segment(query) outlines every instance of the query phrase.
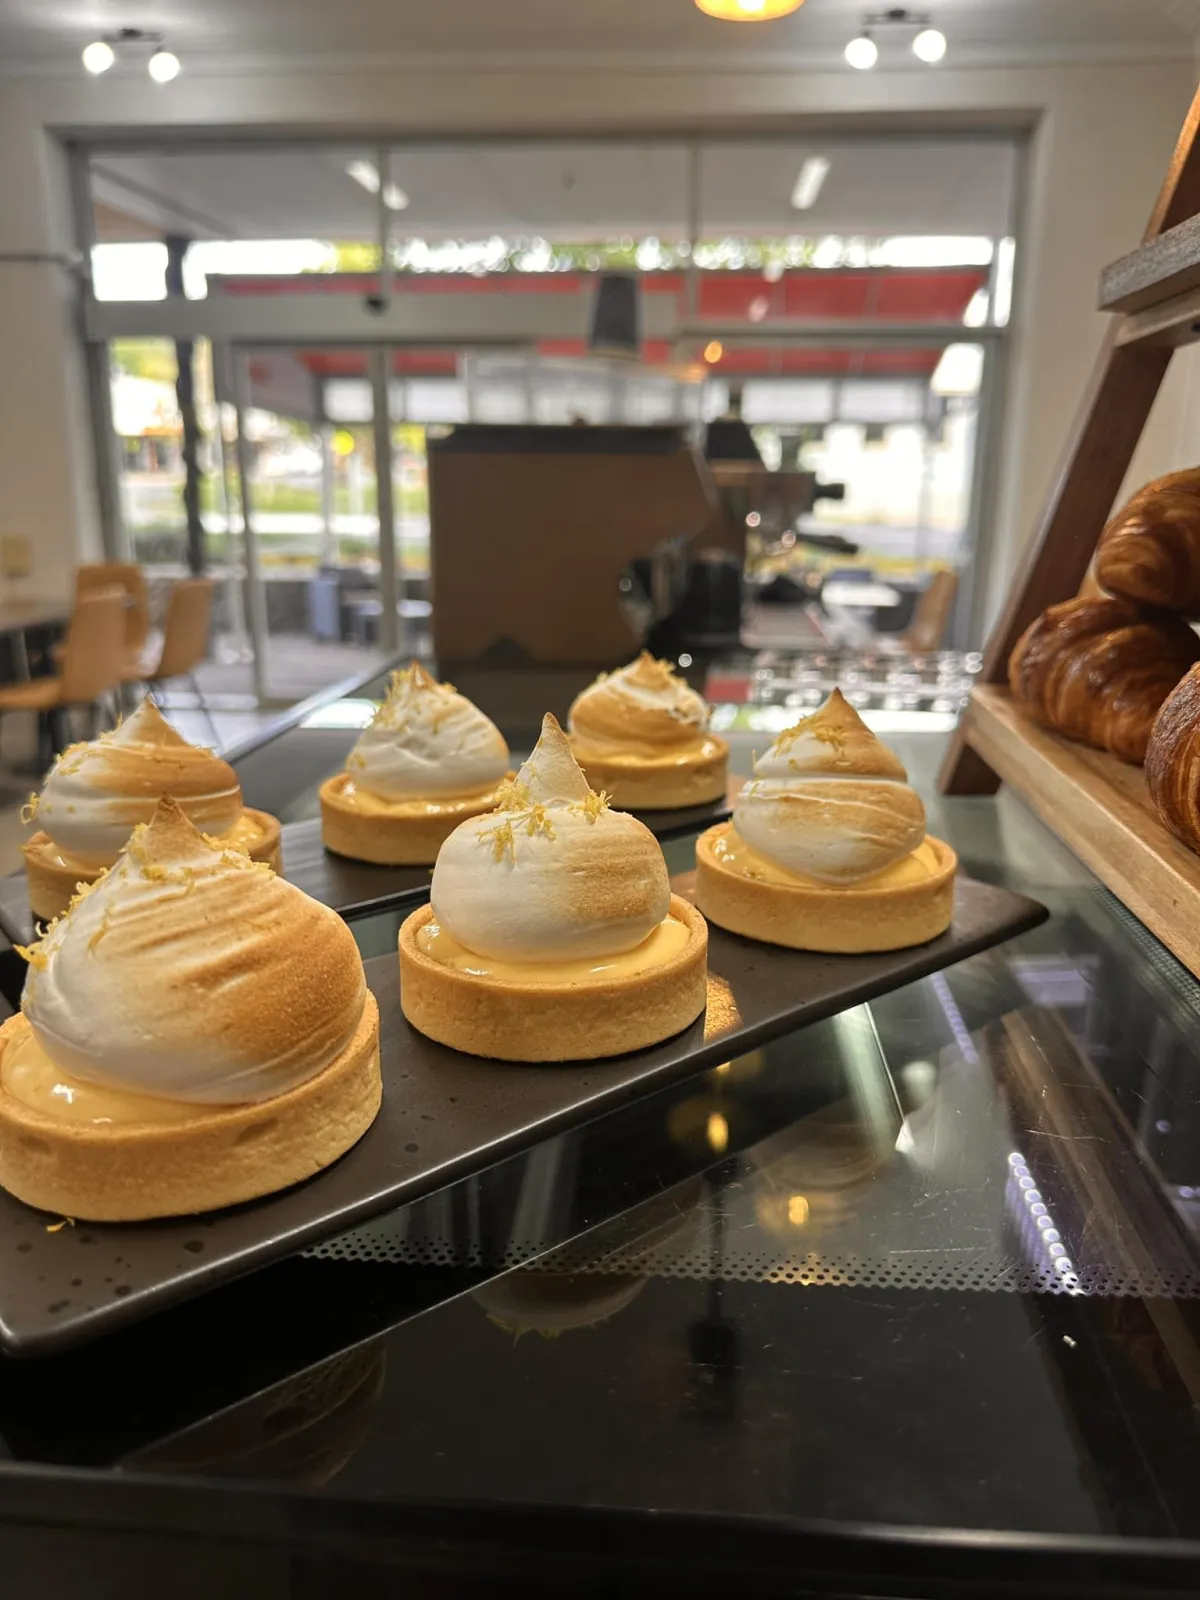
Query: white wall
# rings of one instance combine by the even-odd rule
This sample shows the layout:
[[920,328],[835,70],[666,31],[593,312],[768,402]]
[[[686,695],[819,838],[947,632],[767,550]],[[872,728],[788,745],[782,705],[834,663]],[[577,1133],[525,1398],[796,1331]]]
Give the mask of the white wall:
[[[998,537],[990,581],[993,608],[1036,516],[1103,332],[1103,320],[1093,309],[1100,268],[1138,242],[1196,81],[1191,60],[996,70],[799,74],[793,70],[603,69],[561,65],[554,70],[478,69],[347,70],[271,75],[187,74],[165,90],[142,79],[0,78],[0,250],[56,236],[43,128],[99,129],[137,124],[187,131],[227,128],[422,133],[469,131],[580,133],[624,129],[717,132],[811,118],[842,130],[901,119],[927,126],[1035,126],[1029,162],[1029,212],[1007,408],[1006,440],[997,495]],[[76,439],[66,451],[61,476],[29,473],[77,420],[78,388],[53,270],[1,267],[0,348],[14,341],[19,360],[0,363],[0,418],[16,422],[14,438],[0,425],[0,517],[18,513],[53,532],[53,548],[61,560],[63,522],[73,516],[82,541],[91,533],[84,510],[88,455]],[[1184,371],[1164,393],[1138,461],[1141,473],[1182,463],[1193,449]],[[55,370],[37,377],[35,355]],[[10,191],[18,202],[12,217],[5,213]]]
[[45,259],[18,261],[3,258],[28,254],[41,259],[71,248],[65,163],[60,146],[43,132],[13,87],[0,80],[0,535],[18,535],[31,540],[33,560],[31,576],[14,584],[0,579],[2,597],[57,598],[69,592],[74,562],[98,556],[100,548],[90,438],[88,433],[81,350],[74,331],[75,287],[67,267]]

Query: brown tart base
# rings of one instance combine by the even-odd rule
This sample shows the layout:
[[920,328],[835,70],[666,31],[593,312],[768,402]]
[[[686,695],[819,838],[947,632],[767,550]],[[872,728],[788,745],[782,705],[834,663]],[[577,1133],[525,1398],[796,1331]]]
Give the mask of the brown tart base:
[[[57,847],[45,832],[39,831],[22,844],[31,910],[38,921],[47,922],[65,913],[79,886],[95,882],[106,869],[102,867],[68,866],[63,863]],[[254,823],[259,835],[248,853],[252,860],[266,863],[277,873],[282,870],[281,823],[273,815],[251,808],[244,808],[242,821]]]
[[442,844],[463,821],[494,811],[499,801],[496,790],[458,800],[438,800],[436,813],[422,814],[404,808],[403,804],[392,810],[376,806],[367,811],[358,806],[344,792],[352,780],[344,771],[326,780],[319,789],[324,847],[338,855],[376,865],[433,865]]
[[732,827],[726,822],[704,832],[696,843],[696,905],[718,927],[754,940],[811,952],[839,954],[881,953],[923,944],[947,931],[952,919],[956,854],[946,843],[931,836],[927,841],[937,855],[938,871],[918,883],[877,889],[780,884],[750,878],[722,864],[713,852],[714,843]]
[[[332,1063],[312,1079],[271,1100],[232,1107],[196,1108],[196,1115],[181,1123],[73,1124],[34,1110],[0,1086],[0,1185],[27,1205],[62,1216],[98,1222],[123,1222],[207,1212],[271,1194],[313,1176],[349,1150],[373,1123],[381,1102],[378,1006],[369,991],[361,1021],[351,1042]],[[30,1028],[20,1013],[0,1026],[0,1059]]]
[[707,995],[707,925],[694,907],[673,894],[669,914],[688,929],[688,942],[682,951],[657,967],[618,979],[568,983],[522,982],[463,973],[431,958],[420,949],[416,934],[435,917],[431,906],[425,905],[408,917],[400,929],[401,1006],[407,1020],[424,1035],[466,1054],[513,1062],[566,1062],[610,1057],[646,1048],[683,1030],[705,1011]]

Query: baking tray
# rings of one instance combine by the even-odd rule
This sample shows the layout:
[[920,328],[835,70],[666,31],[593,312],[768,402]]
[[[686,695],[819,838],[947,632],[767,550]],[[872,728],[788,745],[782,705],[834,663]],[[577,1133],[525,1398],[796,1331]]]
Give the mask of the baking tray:
[[[384,1096],[379,1118],[358,1145],[329,1170],[280,1195],[200,1218],[145,1224],[63,1226],[0,1191],[0,1349],[19,1355],[43,1354],[78,1344],[366,1221],[682,1078],[697,1074],[780,1036],[936,971],[1040,924],[1048,914],[1036,901],[962,877],[958,880],[952,930],[924,946],[892,954],[832,957],[787,951],[710,929],[708,1014],[666,1043],[618,1058],[566,1066],[520,1066],[466,1057],[426,1039],[410,1027],[399,1010],[399,960],[392,953],[366,961],[367,979],[380,1005]],[[687,873],[672,881],[676,892],[690,896],[695,877]]]
[[[331,907],[349,921],[391,908],[428,899],[432,867],[388,867],[359,862],[328,852],[322,844],[320,819],[285,824],[282,830],[283,876],[316,900]],[[667,811],[633,813],[663,842],[696,834],[729,817],[742,780],[733,780],[725,798],[700,806]],[[34,919],[29,906],[25,873],[21,871],[0,878],[0,931],[14,944],[28,945],[35,937]]]

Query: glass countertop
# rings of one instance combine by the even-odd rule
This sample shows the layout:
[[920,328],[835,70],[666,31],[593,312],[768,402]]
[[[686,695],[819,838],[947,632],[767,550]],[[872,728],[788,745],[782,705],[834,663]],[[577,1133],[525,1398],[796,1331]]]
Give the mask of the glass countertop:
[[[1200,1064],[1197,1049],[1200,987],[1017,799],[943,800],[933,792],[943,733],[888,734],[927,799],[931,829],[956,847],[965,871],[1040,898],[1053,914],[1037,931],[611,1114],[369,1225],[79,1352],[39,1363],[0,1363],[0,1447],[14,1462],[88,1471],[104,1480],[258,1487],[258,1507],[301,1494],[335,1520],[407,1508],[697,1518],[695,1525],[928,1538],[946,1547],[979,1537],[1082,1549],[1098,1538],[1162,1559],[1200,1552],[1200,1357]],[[352,924],[365,956],[394,950],[399,911]],[[754,732],[732,730],[735,769],[748,772]],[[1018,1574],[1016,1592],[1051,1593],[1047,1569]],[[673,872],[691,865],[691,841],[665,847]],[[318,733],[327,755],[355,731],[325,725]]]

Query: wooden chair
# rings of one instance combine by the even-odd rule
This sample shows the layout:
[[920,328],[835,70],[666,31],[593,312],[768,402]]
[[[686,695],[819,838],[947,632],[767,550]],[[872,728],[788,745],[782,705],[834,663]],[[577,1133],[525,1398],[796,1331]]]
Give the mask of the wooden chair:
[[912,652],[925,653],[940,649],[958,589],[958,578],[955,572],[939,569],[921,594],[910,622],[903,636],[904,643]]
[[128,596],[125,617],[125,646],[131,656],[139,656],[145,647],[150,625],[149,594],[143,570],[137,563],[107,562],[79,566],[75,575],[75,595],[77,599],[101,589],[119,586]]
[[81,595],[74,605],[63,648],[60,673],[0,687],[0,719],[7,711],[29,711],[39,714],[42,745],[53,744],[53,750],[42,749],[43,756],[51,757],[71,743],[70,707],[87,706],[94,715],[100,700],[118,689],[126,663],[126,632],[127,592],[123,587],[111,586]]
[[206,578],[188,578],[175,583],[171,591],[160,648],[154,657],[141,659],[136,665],[126,668],[122,680],[125,684],[145,682],[153,699],[158,700],[165,682],[178,678],[186,679],[208,724],[214,747],[219,744],[219,737],[209,708],[195,675],[195,669],[204,659],[207,651],[215,588],[214,580]]

